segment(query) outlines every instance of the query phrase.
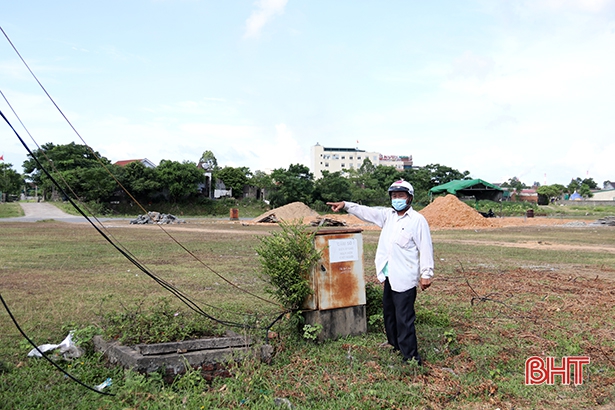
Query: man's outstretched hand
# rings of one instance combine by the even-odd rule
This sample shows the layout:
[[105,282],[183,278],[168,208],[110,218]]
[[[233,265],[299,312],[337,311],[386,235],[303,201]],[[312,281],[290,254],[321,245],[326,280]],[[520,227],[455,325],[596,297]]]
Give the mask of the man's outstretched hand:
[[343,202],[327,202],[326,205],[330,206],[333,212],[338,212],[344,208],[345,202],[341,201]]

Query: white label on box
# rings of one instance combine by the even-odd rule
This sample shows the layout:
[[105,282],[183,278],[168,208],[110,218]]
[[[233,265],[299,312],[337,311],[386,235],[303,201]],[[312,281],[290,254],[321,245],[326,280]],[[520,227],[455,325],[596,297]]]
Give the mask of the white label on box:
[[333,239],[328,241],[329,245],[329,255],[330,263],[344,262],[349,261],[355,261],[359,259],[357,242],[355,238],[350,238],[348,239]]

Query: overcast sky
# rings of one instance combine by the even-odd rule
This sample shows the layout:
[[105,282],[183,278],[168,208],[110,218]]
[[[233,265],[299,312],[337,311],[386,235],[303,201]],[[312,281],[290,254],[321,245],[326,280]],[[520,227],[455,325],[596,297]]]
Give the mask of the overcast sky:
[[[0,14],[0,25],[86,143],[112,161],[145,157],[157,164],[163,159],[197,162],[203,150],[212,150],[221,166],[248,166],[252,171],[286,167],[296,162],[310,166],[310,148],[317,143],[327,147],[350,147],[392,155],[412,155],[416,166],[441,163],[490,182],[503,182],[515,175],[527,184],[567,184],[574,177],[592,177],[598,184],[615,179],[615,0],[452,0],[448,1],[274,0],[180,0],[34,1],[25,0],[5,3]],[[49,101],[4,37],[0,37],[0,88],[39,144],[81,142]],[[0,154],[19,171],[27,153],[7,126],[2,122]],[[2,99],[0,109],[15,126],[20,125]],[[37,148],[20,126],[18,130],[32,149]]]

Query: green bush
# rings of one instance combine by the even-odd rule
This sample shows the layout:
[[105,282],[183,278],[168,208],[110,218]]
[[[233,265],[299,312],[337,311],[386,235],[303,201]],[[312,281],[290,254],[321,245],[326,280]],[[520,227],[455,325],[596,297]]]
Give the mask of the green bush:
[[274,232],[269,236],[260,238],[260,243],[256,250],[261,268],[261,275],[269,286],[266,290],[286,308],[290,310],[296,310],[300,308],[307,296],[313,292],[309,284],[309,276],[314,266],[321,256],[314,246],[314,233],[307,232],[307,227],[299,223],[291,223],[283,222],[279,224],[283,230]]

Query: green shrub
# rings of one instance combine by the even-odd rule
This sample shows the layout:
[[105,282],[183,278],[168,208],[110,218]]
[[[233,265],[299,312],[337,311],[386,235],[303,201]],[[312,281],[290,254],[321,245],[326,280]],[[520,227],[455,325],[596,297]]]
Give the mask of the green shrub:
[[309,276],[314,266],[321,256],[314,246],[314,233],[307,232],[307,227],[299,223],[289,223],[283,222],[279,224],[283,230],[274,232],[269,236],[260,238],[260,243],[256,250],[261,267],[261,275],[269,286],[266,290],[286,308],[290,310],[296,310],[300,308],[307,296],[313,292],[309,284]]

